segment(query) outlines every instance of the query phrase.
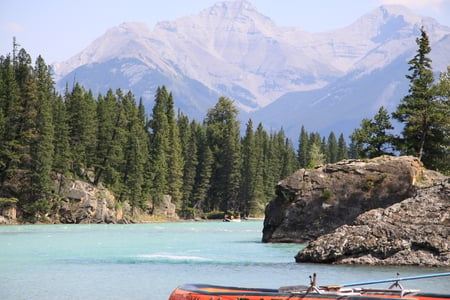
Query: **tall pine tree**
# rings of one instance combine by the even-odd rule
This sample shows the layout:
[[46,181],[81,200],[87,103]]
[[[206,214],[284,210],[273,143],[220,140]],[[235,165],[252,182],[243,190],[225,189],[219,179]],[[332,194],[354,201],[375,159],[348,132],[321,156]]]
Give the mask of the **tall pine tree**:
[[232,211],[239,210],[238,203],[238,197],[240,182],[240,145],[239,122],[237,119],[238,110],[234,106],[233,101],[225,97],[220,97],[215,107],[209,110],[205,122],[207,129],[207,135],[214,158],[214,162],[212,179],[210,192],[210,196],[213,201],[214,208],[223,211]]
[[416,156],[428,166],[431,157],[429,156],[428,151],[435,141],[433,141],[433,128],[440,126],[440,115],[436,101],[432,90],[434,79],[431,63],[429,56],[431,49],[428,36],[423,27],[420,29],[421,35],[416,41],[418,48],[416,55],[409,61],[409,70],[411,74],[406,76],[410,81],[409,91],[408,95],[404,97],[394,113],[393,117],[404,124],[399,145],[399,150],[403,153]]

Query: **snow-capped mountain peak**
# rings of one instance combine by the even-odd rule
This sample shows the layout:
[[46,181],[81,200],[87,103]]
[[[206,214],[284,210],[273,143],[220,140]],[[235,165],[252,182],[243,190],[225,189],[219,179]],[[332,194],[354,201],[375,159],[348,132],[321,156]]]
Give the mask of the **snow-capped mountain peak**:
[[[368,78],[395,66],[402,76],[390,78],[379,87],[383,96],[374,100],[387,102],[403,88],[407,69],[402,69],[416,49],[415,41],[423,25],[429,36],[432,48],[437,48],[436,71],[444,71],[450,62],[445,53],[449,43],[450,28],[441,25],[433,19],[421,16],[402,6],[382,6],[364,15],[348,26],[331,31],[319,33],[309,33],[294,27],[279,27],[269,18],[261,14],[251,2],[244,0],[220,2],[196,14],[169,21],[159,22],[151,31],[145,23],[124,23],[109,30],[76,56],[53,66],[62,88],[66,82],[72,83],[74,77],[88,88],[103,92],[109,88],[131,89],[137,96],[143,96],[146,101],[151,101],[156,87],[164,84],[172,91],[180,109],[195,116],[202,116],[209,107],[213,106],[218,96],[224,95],[235,100],[235,104],[244,112],[252,113],[256,118],[279,103],[289,95],[312,95],[308,105],[323,103],[337,105],[345,99],[353,99],[352,88],[344,87],[351,82]],[[358,112],[354,110],[356,120],[370,104],[361,106]],[[296,110],[285,108],[284,113],[288,116]],[[283,120],[290,119],[280,116]]]

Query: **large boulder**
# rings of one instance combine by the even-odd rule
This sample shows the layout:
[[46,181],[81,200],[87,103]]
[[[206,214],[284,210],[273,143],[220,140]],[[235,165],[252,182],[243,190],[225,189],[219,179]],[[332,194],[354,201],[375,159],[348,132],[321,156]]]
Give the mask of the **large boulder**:
[[444,178],[439,173],[424,170],[422,163],[416,157],[404,156],[400,157],[388,156],[383,156],[367,160],[346,160],[336,163],[318,167],[310,170],[300,169],[292,175],[278,183],[276,187],[276,196],[266,207],[262,242],[291,242],[304,243],[331,232],[343,225],[353,223],[360,214],[375,208],[385,208],[390,206],[414,195],[419,185],[425,185],[429,179],[435,180]]
[[443,266],[450,266],[450,179],[446,179],[439,183],[423,189],[418,190],[416,195],[386,208],[373,209],[359,216],[352,225],[343,225],[333,232],[320,237],[298,253],[296,257],[296,262],[335,263],[359,264],[394,265]]

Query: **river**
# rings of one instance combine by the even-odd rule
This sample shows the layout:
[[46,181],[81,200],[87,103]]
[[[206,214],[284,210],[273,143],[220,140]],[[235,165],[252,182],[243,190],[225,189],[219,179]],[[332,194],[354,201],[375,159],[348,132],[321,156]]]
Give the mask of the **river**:
[[[297,244],[261,244],[262,221],[224,222],[186,222],[119,225],[36,225],[0,226],[0,299],[139,299],[166,300],[176,286],[185,283],[205,283],[236,286],[276,288],[282,286],[308,284],[310,275],[317,273],[319,285],[332,285],[391,278],[398,273],[403,277],[445,272],[450,272],[448,268],[388,267],[296,264],[293,257],[302,246]],[[407,281],[402,284],[407,288],[419,288],[425,291],[450,292],[450,277]],[[389,287],[387,282],[380,287]]]

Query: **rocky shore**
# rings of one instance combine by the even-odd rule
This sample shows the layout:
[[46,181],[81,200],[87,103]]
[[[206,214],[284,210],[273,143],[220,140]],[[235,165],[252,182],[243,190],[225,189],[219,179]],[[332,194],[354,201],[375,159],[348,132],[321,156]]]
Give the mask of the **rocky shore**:
[[[45,220],[45,223],[84,224],[107,224],[144,222],[148,220],[154,220],[156,215],[158,219],[171,220],[179,220],[175,210],[175,206],[171,201],[170,195],[163,198],[163,202],[154,207],[150,202],[147,206],[152,209],[151,214],[147,211],[132,209],[128,202],[119,202],[110,191],[101,185],[94,185],[84,181],[65,178],[62,181],[59,176],[54,182],[54,187],[60,196],[59,199],[53,202],[52,212],[44,216],[39,216],[39,220]],[[21,212],[14,203],[7,203],[0,206],[0,224],[21,224]]]
[[264,242],[286,242],[309,243],[296,257],[296,262],[344,263],[365,264],[440,266],[450,266],[449,246],[450,210],[449,179],[441,174],[424,169],[419,160],[413,157],[401,157],[384,156],[368,160],[347,160],[334,164],[325,165],[312,170],[301,169],[278,184],[276,190],[278,195],[267,205],[262,238]]

